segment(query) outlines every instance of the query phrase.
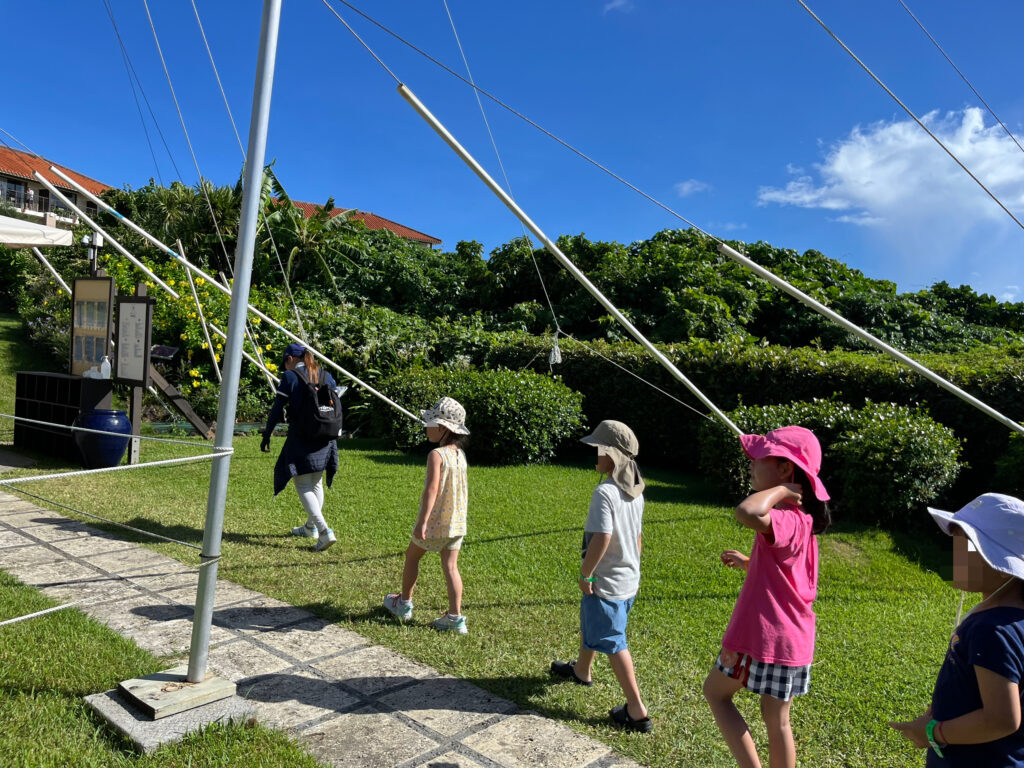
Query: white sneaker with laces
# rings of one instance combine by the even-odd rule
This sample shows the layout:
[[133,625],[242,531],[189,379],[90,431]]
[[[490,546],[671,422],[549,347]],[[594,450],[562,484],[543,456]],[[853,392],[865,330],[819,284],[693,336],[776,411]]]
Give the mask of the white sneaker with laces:
[[328,529],[319,535],[318,540],[314,548],[317,551],[322,551],[332,546],[336,541],[336,537],[332,529]]
[[446,612],[432,622],[433,627],[440,631],[453,631],[459,634],[467,634],[468,630],[465,616],[462,615],[454,616]]
[[305,525],[300,525],[292,529],[292,534],[296,536],[310,538],[317,536],[316,527],[309,527]]
[[402,621],[409,621],[412,617],[413,605],[411,601],[409,602],[402,600],[400,592],[386,595],[383,601],[383,605],[389,612]]

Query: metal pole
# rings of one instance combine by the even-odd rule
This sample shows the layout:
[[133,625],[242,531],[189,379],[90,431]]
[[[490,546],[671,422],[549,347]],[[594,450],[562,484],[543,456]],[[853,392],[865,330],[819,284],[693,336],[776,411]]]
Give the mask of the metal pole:
[[[232,446],[243,345],[243,337],[250,285],[261,189],[282,0],[265,0],[261,25],[260,47],[252,109],[239,234],[234,267],[235,281],[229,316],[228,332],[223,369],[224,378],[220,393],[215,446],[221,450],[229,450]],[[207,566],[200,570],[187,678],[190,683],[205,681],[217,574],[230,463],[230,454],[214,462],[212,467],[201,561]]]
[[682,383],[730,429],[739,436],[743,432],[681,372],[668,358],[640,333],[611,302],[583,274],[490,176],[404,84],[400,84],[397,89],[402,96],[491,190],[544,245],[547,249],[621,325],[665,367],[672,375]]
[[838,314],[726,244],[720,243],[718,247],[719,252],[729,257],[851,333],[869,343],[970,405],[1015,431],[1024,434],[1024,426],[997,411],[919,363]]
[[55,196],[71,210],[75,212],[81,219],[97,233],[109,240],[113,246],[149,277],[175,298],[180,298],[178,293],[171,288],[109,235],[91,218],[81,210],[44,177],[38,171],[34,171],[34,176]]
[[31,250],[37,258],[49,271],[54,277],[62,289],[67,293],[69,297],[72,295],[71,289],[37,247],[32,246]]
[[[201,303],[190,271],[186,269],[185,271],[197,309],[198,315],[212,363],[219,383],[223,382],[221,371],[217,361],[216,356],[208,330]],[[184,252],[180,239],[177,242],[179,251]]]
[[[52,165],[49,170],[66,181],[85,197],[110,214],[134,231],[165,252],[183,266],[208,282],[230,298],[232,294],[231,289],[225,286],[137,225],[104,201],[93,194]],[[317,358],[376,397],[415,421],[420,422],[420,418],[409,410],[401,406],[318,351],[307,342],[249,303],[248,310],[293,341],[303,344]]]

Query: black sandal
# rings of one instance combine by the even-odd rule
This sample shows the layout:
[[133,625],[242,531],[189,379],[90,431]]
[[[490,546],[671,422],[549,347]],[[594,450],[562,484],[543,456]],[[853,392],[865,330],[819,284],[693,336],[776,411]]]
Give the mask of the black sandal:
[[593,686],[593,681],[586,681],[578,677],[575,673],[574,666],[576,662],[575,660],[570,662],[556,661],[551,663],[550,671],[553,676],[572,681],[576,684],[588,687]]
[[628,712],[626,704],[614,707],[609,711],[609,715],[613,723],[621,726],[627,730],[637,732],[647,733],[653,731],[653,724],[649,717],[645,717],[637,720],[632,718]]

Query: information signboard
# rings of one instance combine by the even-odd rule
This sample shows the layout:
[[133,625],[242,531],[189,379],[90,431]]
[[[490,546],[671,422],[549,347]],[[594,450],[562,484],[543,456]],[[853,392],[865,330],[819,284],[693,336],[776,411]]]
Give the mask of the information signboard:
[[114,287],[112,278],[108,277],[76,278],[73,284],[70,371],[71,375],[81,375],[94,366],[99,367],[104,356],[110,356],[110,333],[113,309]]
[[153,299],[143,296],[122,296],[117,298],[117,348],[116,365],[114,378],[116,382],[142,387],[149,387],[149,373]]

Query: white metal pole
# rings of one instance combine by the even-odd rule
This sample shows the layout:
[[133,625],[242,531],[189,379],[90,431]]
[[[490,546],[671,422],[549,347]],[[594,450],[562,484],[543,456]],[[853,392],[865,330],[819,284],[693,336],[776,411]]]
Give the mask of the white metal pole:
[[[224,358],[224,380],[220,391],[216,438],[216,448],[230,451],[233,441],[245,323],[257,227],[265,151],[282,0],[264,0],[259,53],[250,126],[248,160],[245,167],[239,234],[234,267],[235,279]],[[204,682],[206,676],[218,564],[221,553],[222,529],[230,466],[230,455],[214,462],[211,473],[202,553],[203,567],[199,577],[187,677],[190,683]]]
[[[213,285],[228,296],[232,295],[231,289],[222,285],[218,281],[121,214],[103,200],[93,195],[72,179],[51,166],[50,170],[67,181],[85,196],[110,213],[131,229],[161,249],[183,266]],[[303,344],[314,356],[381,400],[417,422],[421,422],[420,418],[407,409],[401,406],[327,357],[296,335],[249,303],[248,310],[293,341]]]
[[753,261],[725,243],[720,243],[717,250],[784,291],[849,332],[869,343],[972,406],[1016,432],[1024,433],[1024,426],[997,411],[906,355],[851,322]]
[[34,176],[58,198],[81,218],[96,232],[110,241],[112,245],[150,278],[176,298],[180,298],[177,292],[167,285],[141,262],[137,259],[115,240],[108,235],[98,224],[80,209],[37,171],[33,171]]
[[53,276],[62,289],[70,296],[73,294],[70,288],[55,269],[40,251],[38,248],[33,246],[31,249],[34,254],[37,258]]
[[743,432],[676,367],[673,363],[644,336],[563,253],[495,181],[487,173],[472,156],[404,84],[399,84],[398,91],[402,96],[491,190],[534,234],[548,250],[621,325],[677,379],[682,383],[730,429],[738,436]]

